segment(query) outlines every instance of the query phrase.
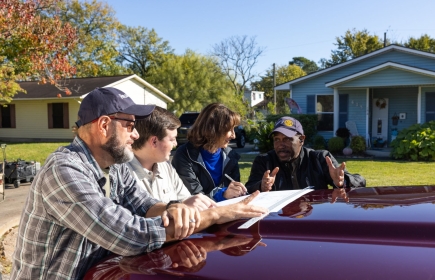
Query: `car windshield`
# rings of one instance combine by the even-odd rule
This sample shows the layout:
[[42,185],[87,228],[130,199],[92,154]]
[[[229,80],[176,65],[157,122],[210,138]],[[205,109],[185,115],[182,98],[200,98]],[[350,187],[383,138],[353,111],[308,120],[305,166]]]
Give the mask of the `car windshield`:
[[200,113],[194,113],[192,114],[182,114],[179,119],[180,119],[181,124],[193,124],[197,118],[199,114]]

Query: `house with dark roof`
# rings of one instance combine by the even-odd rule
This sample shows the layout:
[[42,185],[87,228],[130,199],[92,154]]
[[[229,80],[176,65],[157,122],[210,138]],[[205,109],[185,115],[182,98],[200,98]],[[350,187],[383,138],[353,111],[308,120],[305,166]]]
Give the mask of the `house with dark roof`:
[[[175,102],[171,98],[135,74],[128,76],[119,76],[71,79],[64,81],[65,86],[71,90],[72,95],[67,95],[51,84],[44,84],[42,85],[37,82],[20,82],[20,86],[27,92],[25,93],[21,92],[15,95],[10,103],[3,104],[0,108],[0,140],[6,141],[42,142],[47,141],[71,141],[74,136],[72,129],[77,119],[77,115],[81,100],[91,91],[97,87],[114,87],[123,91],[132,98],[135,103],[140,104],[155,104],[166,109],[169,102]],[[61,94],[60,99],[57,94]]]
[[353,125],[354,133],[365,137],[368,146],[375,139],[381,139],[388,144],[394,139],[397,132],[414,124],[435,120],[435,54],[395,45],[391,45],[370,53],[340,64],[321,70],[277,86],[274,89],[289,91],[291,98],[297,102],[303,113],[318,115],[317,133],[328,139],[335,136],[335,131],[339,128]]

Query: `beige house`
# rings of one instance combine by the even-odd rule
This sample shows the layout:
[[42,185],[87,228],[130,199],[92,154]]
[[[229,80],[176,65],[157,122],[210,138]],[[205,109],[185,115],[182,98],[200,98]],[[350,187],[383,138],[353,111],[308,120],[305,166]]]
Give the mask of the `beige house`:
[[[68,80],[66,86],[71,90],[72,94],[68,96],[52,85],[38,85],[38,82],[23,82],[19,85],[28,92],[15,95],[11,103],[0,106],[0,140],[7,141],[39,142],[70,141],[73,139],[72,127],[74,126],[77,119],[77,113],[80,105],[80,101],[91,91],[97,87],[115,87],[127,93],[133,100],[136,104],[155,104],[166,109],[168,102],[173,102],[175,101],[144,80],[136,75],[120,76],[72,79]],[[62,97],[56,97],[60,93]]]

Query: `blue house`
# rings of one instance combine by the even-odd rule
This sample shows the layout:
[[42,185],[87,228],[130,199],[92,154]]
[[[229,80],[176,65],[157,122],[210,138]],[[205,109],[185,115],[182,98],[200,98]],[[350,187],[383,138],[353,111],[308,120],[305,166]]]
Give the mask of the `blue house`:
[[394,137],[395,132],[414,124],[435,120],[435,54],[395,45],[391,45],[357,58],[285,83],[275,87],[276,90],[290,91],[290,97],[298,103],[304,113],[318,115],[318,133],[327,139],[334,137],[336,129],[355,123],[357,134],[365,137],[368,147],[374,138],[381,138],[389,144]]

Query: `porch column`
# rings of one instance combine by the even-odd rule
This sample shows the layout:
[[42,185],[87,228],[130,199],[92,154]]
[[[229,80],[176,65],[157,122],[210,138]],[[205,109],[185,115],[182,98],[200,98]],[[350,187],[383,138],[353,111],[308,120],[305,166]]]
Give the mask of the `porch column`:
[[420,124],[421,124],[421,86],[418,87],[417,105],[417,123]]
[[370,101],[370,90],[368,87],[366,90],[366,133],[365,131],[366,139],[366,147],[371,147],[371,142],[369,130],[369,123]]
[[339,101],[338,90],[335,86],[334,88],[334,115],[333,119],[334,119],[332,137],[336,136],[335,135],[335,130],[336,132],[339,126]]

